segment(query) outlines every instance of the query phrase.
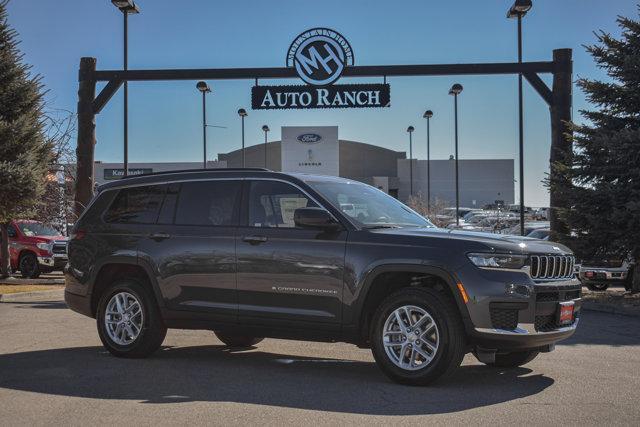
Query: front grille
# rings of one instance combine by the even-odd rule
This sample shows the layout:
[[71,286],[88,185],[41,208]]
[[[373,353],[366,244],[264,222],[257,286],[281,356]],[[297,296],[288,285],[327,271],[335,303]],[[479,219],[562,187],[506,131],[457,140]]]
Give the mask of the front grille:
[[52,253],[57,254],[66,254],[67,252],[67,246],[66,242],[54,242],[53,246],[52,247]]
[[495,329],[513,330],[517,328],[518,320],[518,310],[510,309],[490,308],[490,315],[492,324]]
[[550,314],[548,315],[541,315],[535,316],[535,327],[536,331],[542,332],[546,332],[551,331],[557,328],[556,318],[556,314]]
[[569,301],[575,299],[580,298],[580,289],[573,289],[575,290],[559,291],[538,291],[536,294],[536,302],[556,302]]
[[[556,314],[550,314],[546,315],[539,315],[535,316],[535,330],[539,332],[547,332],[555,330],[559,328],[556,318]],[[579,311],[574,313],[574,318],[573,323],[569,324],[562,325],[562,327],[567,327],[572,325],[579,317]]]
[[575,262],[575,258],[570,255],[530,255],[530,273],[532,278],[536,280],[545,280],[568,279],[572,278],[574,274],[573,270]]

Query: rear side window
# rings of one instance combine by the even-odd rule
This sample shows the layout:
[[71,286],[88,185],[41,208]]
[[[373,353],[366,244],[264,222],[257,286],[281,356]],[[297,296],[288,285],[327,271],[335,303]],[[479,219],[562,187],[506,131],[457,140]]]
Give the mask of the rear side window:
[[175,215],[175,224],[180,225],[213,226],[224,226],[237,225],[237,214],[241,185],[240,181],[219,180],[215,181],[199,181],[182,183],[177,202],[177,207]]
[[158,216],[158,212],[164,196],[167,185],[153,185],[121,189],[104,216],[105,221],[109,223],[155,224]]

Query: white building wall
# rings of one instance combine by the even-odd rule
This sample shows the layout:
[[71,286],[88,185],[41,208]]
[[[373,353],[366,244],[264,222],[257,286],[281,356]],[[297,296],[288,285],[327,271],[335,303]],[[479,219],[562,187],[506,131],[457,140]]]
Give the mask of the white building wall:
[[[339,176],[339,153],[338,126],[306,126],[302,127],[284,126],[281,130],[282,139],[281,146],[282,172],[296,172],[326,175]],[[302,136],[309,136],[307,139]]]

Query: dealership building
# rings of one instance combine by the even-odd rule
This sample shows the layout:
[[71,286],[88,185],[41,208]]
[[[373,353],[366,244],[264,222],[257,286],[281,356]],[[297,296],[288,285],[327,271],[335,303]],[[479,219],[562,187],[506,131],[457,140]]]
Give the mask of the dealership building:
[[[298,127],[286,126],[281,128],[281,140],[245,147],[244,154],[246,167],[266,167],[275,171],[294,172],[338,176],[356,180],[372,185],[403,201],[410,196],[410,162],[405,151],[396,151],[362,142],[339,139],[337,126],[312,126]],[[460,206],[478,207],[501,200],[508,204],[514,203],[514,159],[461,159],[459,165]],[[433,200],[438,199],[450,204],[455,204],[455,160],[430,160],[431,194]],[[202,168],[202,162],[186,162],[182,163],[129,163],[130,174],[138,174],[174,170]],[[413,193],[427,198],[427,161],[413,159]],[[97,183],[101,184],[122,177],[122,164],[96,162],[94,173]],[[242,149],[220,154],[217,161],[208,162],[207,168],[242,167]]]

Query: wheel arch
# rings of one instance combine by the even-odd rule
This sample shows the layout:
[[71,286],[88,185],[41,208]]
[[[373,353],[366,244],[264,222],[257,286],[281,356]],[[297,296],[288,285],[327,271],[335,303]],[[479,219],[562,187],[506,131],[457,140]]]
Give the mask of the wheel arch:
[[448,271],[436,266],[408,264],[384,264],[376,267],[369,272],[363,282],[362,302],[356,310],[357,330],[361,340],[367,340],[372,316],[379,304],[391,293],[399,289],[407,287],[441,287],[445,294],[453,300],[460,314],[466,330],[471,327],[469,312],[457,286],[457,281]]
[[132,257],[123,257],[117,256],[105,260],[97,267],[91,293],[91,315],[95,317],[99,300],[102,293],[110,284],[117,280],[128,278],[129,279],[135,279],[141,282],[141,284],[151,291],[160,309],[163,305],[163,300],[161,296],[157,282],[149,266],[144,263],[139,263],[137,259]]

